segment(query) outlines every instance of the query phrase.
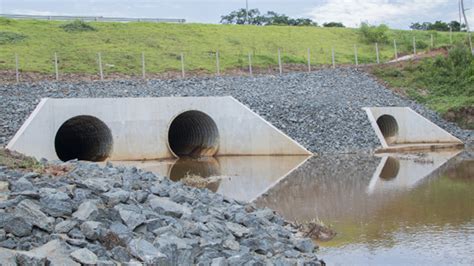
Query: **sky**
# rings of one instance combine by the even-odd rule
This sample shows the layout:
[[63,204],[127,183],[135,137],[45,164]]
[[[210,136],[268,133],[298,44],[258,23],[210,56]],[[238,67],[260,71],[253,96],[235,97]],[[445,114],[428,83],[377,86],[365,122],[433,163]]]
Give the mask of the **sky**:
[[[386,24],[393,28],[408,29],[412,22],[433,22],[437,20],[448,21],[459,20],[458,11],[458,0],[319,0],[248,0],[249,8],[258,8],[262,13],[269,10],[295,17],[301,17],[310,18],[319,23],[334,21],[341,22],[350,27],[357,27],[362,22],[367,22],[371,24]],[[0,0],[0,13],[13,14],[94,16],[146,18],[184,18],[187,22],[208,23],[219,23],[221,15],[227,14],[234,10],[245,7],[245,0],[106,0]],[[474,28],[474,0],[465,0],[465,8],[470,8],[467,12],[469,22]]]

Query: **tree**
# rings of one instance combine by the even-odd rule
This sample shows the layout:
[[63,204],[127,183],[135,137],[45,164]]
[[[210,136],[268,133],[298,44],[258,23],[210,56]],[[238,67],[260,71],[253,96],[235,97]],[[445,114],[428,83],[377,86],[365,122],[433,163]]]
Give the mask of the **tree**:
[[[279,14],[273,11],[269,11],[264,15],[260,15],[260,11],[257,9],[252,9],[248,11],[248,24],[257,25],[278,25],[301,26],[317,26],[317,23],[307,18],[291,18],[284,14]],[[239,10],[233,11],[227,15],[221,16],[221,23],[226,24],[246,24],[246,9],[240,9]]]
[[221,23],[224,24],[245,24],[246,22],[246,16],[248,16],[248,24],[259,25],[263,25],[265,21],[264,22],[264,17],[260,16],[260,11],[257,9],[252,9],[248,10],[248,15],[246,9],[243,8],[238,10],[234,11],[227,15],[221,16]]
[[340,27],[344,28],[345,26],[344,27],[343,23],[339,22],[329,22],[327,23],[323,23],[323,27]]
[[[420,23],[418,22],[412,23],[410,27],[413,30],[423,30],[448,31],[451,29],[453,32],[457,31],[461,31],[461,26],[458,21],[452,21],[448,23],[440,21],[436,21],[435,23],[427,22]],[[464,27],[463,23],[462,27]]]

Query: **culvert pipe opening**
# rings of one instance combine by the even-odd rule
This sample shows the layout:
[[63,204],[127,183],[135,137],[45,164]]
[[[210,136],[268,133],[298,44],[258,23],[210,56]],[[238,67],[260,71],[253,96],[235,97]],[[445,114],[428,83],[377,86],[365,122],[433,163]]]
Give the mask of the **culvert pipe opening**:
[[388,144],[394,143],[395,142],[398,135],[398,124],[396,120],[393,116],[389,115],[383,115],[378,118],[376,122],[383,136]]
[[86,115],[82,115],[71,118],[62,124],[55,136],[55,150],[60,160],[65,161],[74,159],[92,161],[102,161],[109,157],[112,150],[113,142],[111,131],[106,124],[96,117]]
[[216,154],[219,144],[219,134],[217,126],[211,117],[204,113],[196,110],[190,110],[192,111],[187,111],[180,114],[171,122],[168,133],[168,143],[171,150],[177,157],[186,156],[212,156]]

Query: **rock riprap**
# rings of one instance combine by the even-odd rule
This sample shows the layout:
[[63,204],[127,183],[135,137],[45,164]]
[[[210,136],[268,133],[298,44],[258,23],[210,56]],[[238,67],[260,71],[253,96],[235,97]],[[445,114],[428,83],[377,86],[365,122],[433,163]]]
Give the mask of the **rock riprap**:
[[192,188],[160,176],[134,168],[116,167],[110,164],[103,166],[91,163],[73,161],[66,163],[41,162],[48,168],[53,165],[69,165],[70,170],[57,175],[28,173],[4,167],[0,167],[0,181],[4,198],[0,199],[0,259],[2,264],[43,265],[117,265],[121,263],[127,265],[244,265],[293,265],[304,263],[311,265],[320,265],[313,242],[300,236],[295,228],[270,209],[259,209],[252,205],[233,200],[205,189]]

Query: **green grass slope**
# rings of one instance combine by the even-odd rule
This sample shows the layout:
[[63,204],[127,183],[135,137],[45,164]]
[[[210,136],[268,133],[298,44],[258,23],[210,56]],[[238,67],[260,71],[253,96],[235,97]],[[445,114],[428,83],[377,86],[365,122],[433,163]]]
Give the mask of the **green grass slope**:
[[[180,70],[180,53],[184,52],[186,69],[212,72],[216,70],[215,51],[219,49],[221,69],[248,68],[248,53],[252,53],[253,66],[264,67],[277,64],[277,50],[281,49],[283,64],[306,64],[307,48],[311,49],[311,60],[313,65],[331,64],[331,48],[334,46],[337,64],[352,64],[354,60],[354,44],[358,46],[360,63],[376,62],[375,45],[362,42],[356,29],[338,28],[233,25],[185,24],[145,23],[141,22],[125,23],[107,23],[103,22],[87,23],[97,30],[86,30],[79,32],[69,31],[63,27],[67,22],[54,21],[14,20],[0,18],[0,70],[15,70],[15,52],[19,57],[20,71],[47,73],[54,73],[54,53],[58,53],[60,73],[97,73],[97,53],[101,51],[105,74],[118,73],[136,75],[141,74],[141,53],[145,52],[147,73],[153,73]],[[429,48],[430,34],[434,34],[435,48],[450,44],[449,33],[429,32],[420,32],[391,30],[388,34],[390,40],[397,39],[400,54],[412,53],[412,37],[416,36],[420,50]],[[392,42],[379,45],[382,62],[394,57]],[[454,41],[465,39],[465,34],[453,34]]]
[[417,61],[409,61],[398,64],[392,64],[382,67],[373,69],[372,73],[384,81],[391,87],[397,91],[433,109],[441,114],[447,119],[456,122],[462,127],[470,129],[474,129],[474,57],[468,47],[463,45],[458,45],[448,50],[447,55],[439,55],[433,58],[427,58]]

